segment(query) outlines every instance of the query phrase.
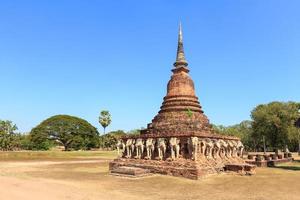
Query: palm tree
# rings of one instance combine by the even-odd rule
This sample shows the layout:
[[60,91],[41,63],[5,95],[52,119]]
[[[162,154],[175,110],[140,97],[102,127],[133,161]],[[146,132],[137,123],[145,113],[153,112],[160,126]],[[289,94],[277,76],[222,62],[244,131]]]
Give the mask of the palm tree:
[[99,122],[103,128],[104,129],[104,133],[105,135],[105,130],[107,126],[109,126],[112,120],[111,121],[111,116],[109,112],[110,111],[104,110],[100,112],[99,121]]

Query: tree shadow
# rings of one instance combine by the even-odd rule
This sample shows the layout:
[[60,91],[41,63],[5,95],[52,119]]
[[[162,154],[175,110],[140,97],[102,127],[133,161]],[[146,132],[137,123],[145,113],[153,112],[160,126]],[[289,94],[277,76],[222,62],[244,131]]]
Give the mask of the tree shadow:
[[286,170],[299,171],[300,171],[300,166],[273,166],[272,168],[282,169]]

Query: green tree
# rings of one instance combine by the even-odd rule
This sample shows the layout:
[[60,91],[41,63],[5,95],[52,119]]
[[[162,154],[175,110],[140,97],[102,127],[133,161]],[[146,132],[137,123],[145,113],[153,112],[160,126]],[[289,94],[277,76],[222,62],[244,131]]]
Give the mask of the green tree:
[[18,134],[18,140],[17,138],[19,148],[23,150],[33,150],[33,144],[31,140],[30,139],[30,134],[28,133],[24,133],[26,134]]
[[110,111],[104,110],[100,112],[99,121],[99,122],[103,128],[104,130],[104,135],[105,133],[106,126],[107,128],[110,124],[112,120],[111,121],[111,116],[109,112]]
[[86,150],[97,146],[98,144],[98,138],[97,140],[99,134],[96,128],[89,123],[87,121],[77,117],[66,115],[56,115],[45,120],[40,124],[36,127],[31,130],[30,135],[30,139],[33,144],[33,149],[47,150],[56,143],[63,145],[66,151],[73,149],[77,150],[80,149]]
[[145,129],[143,128],[139,129],[134,129],[127,132],[126,134],[129,135],[137,136],[140,135],[141,129]]
[[115,149],[116,147],[117,142],[120,137],[121,139],[121,137],[126,135],[126,133],[122,130],[118,130],[116,131],[112,131],[106,134],[102,135],[99,137],[100,145],[101,148],[110,149]]
[[298,133],[297,137],[298,141],[298,155],[300,155],[300,118],[295,122],[295,127],[296,125]]
[[230,126],[216,125],[213,124],[212,127],[216,133],[229,136],[234,136],[240,138],[242,142],[247,150],[252,150],[253,148],[253,144],[251,136],[252,134],[252,122],[248,120],[245,120],[238,124]]
[[0,150],[8,151],[9,150],[13,150],[14,148],[14,142],[16,138],[15,137],[16,132],[14,132],[18,129],[17,126],[11,121],[5,120],[0,120]]
[[291,148],[296,148],[291,146],[292,142],[293,141],[297,140],[297,135],[298,135],[296,127],[294,125],[296,121],[299,117],[299,112],[300,104],[293,102],[272,102],[268,104],[259,105],[251,112],[251,116],[253,120],[252,125],[253,129],[252,136],[254,143],[257,147],[262,145],[261,141],[263,137],[265,137],[266,145],[273,150],[274,149],[283,149],[287,144]]
[[31,150],[48,150],[52,147],[55,146],[55,142],[51,137],[49,132],[45,130],[47,128],[44,124],[46,123],[42,123],[36,127],[32,129],[29,135],[29,140],[32,145],[31,148],[32,146]]

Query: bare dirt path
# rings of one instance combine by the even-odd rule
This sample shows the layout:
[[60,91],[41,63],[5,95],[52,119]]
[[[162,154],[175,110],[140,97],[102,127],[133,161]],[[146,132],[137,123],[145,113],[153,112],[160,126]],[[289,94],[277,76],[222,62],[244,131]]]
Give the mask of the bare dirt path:
[[157,176],[134,180],[130,179],[120,178],[108,175],[108,165],[109,159],[88,159],[60,160],[48,160],[38,161],[34,160],[18,161],[0,161],[0,200],[108,200],[121,200],[125,199],[140,200],[160,199],[181,200],[197,199],[206,200],[267,200],[271,199],[278,200],[300,200],[300,161],[289,164],[280,168],[259,168],[256,175],[250,176],[227,175],[225,174],[214,176],[198,181],[189,180],[185,179],[165,176]]
[[80,160],[76,161],[28,161],[18,161],[0,162],[0,168],[3,167],[19,167],[36,166],[45,166],[49,165],[66,164],[76,164],[93,163],[104,163],[109,161],[107,160]]
[[76,188],[68,186],[63,184],[47,182],[48,181],[33,179],[23,179],[11,177],[0,177],[0,194],[1,200],[29,200],[40,200],[69,199],[75,199],[73,200],[86,199],[80,194],[79,194]]
[[[105,188],[95,188],[94,182],[91,186],[90,180],[81,181],[85,176],[78,172],[84,171],[87,172],[93,172],[90,168],[98,165],[100,167],[96,171],[101,169],[101,164],[107,164],[109,160],[79,160],[75,161],[18,161],[0,162],[0,200],[56,200],[89,200],[110,199],[115,196],[116,197],[122,194],[106,191]],[[66,171],[62,174],[67,174],[71,172],[74,177],[73,181],[68,178],[64,179],[64,175],[61,174],[61,171]],[[134,197],[125,194],[124,197],[135,199]]]

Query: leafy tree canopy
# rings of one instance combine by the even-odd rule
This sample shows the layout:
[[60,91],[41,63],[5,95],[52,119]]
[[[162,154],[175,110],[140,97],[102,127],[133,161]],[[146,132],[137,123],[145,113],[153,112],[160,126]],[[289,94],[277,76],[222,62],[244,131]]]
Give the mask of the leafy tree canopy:
[[76,149],[74,150],[82,149],[86,150],[97,146],[98,144],[98,138],[97,140],[99,134],[96,128],[89,123],[87,121],[77,117],[66,115],[57,115],[47,119],[40,124],[36,127],[31,130],[30,137],[32,142],[33,142],[36,149],[42,149],[46,150],[50,148],[54,143],[62,144],[65,148],[65,150]]
[[100,112],[99,121],[99,122],[103,128],[104,129],[104,133],[105,135],[105,130],[107,126],[109,126],[112,120],[111,121],[111,116],[109,112],[110,111],[104,110]]
[[268,150],[283,149],[287,145],[292,150],[300,149],[300,134],[295,125],[297,125],[297,120],[299,120],[299,114],[300,104],[295,102],[270,102],[272,103],[258,105],[258,106],[254,108],[251,114],[252,121],[244,121],[239,124],[231,126],[220,126],[212,125],[213,128],[217,133],[226,135],[235,136],[240,138],[244,144],[247,150],[259,151],[263,150],[263,138],[265,139],[266,145]]
[[100,136],[99,140],[100,146],[100,147],[108,149],[108,148],[113,149],[117,148],[116,147],[117,142],[120,137],[121,139],[121,137],[126,135],[126,133],[122,130],[118,130],[116,131],[112,131],[106,134]]
[[253,121],[252,125],[253,129],[253,138],[260,140],[264,136],[266,139],[266,143],[268,147],[275,148],[282,148],[286,145],[297,139],[297,131],[295,126],[295,122],[299,119],[299,112],[300,104],[293,102],[272,102],[268,104],[259,105],[252,111],[251,116]]
[[9,151],[7,150],[12,150],[14,149],[14,145],[16,137],[15,137],[17,133],[15,132],[18,128],[17,127],[12,121],[6,120],[0,120],[0,150]]
[[248,150],[251,149],[252,145],[251,139],[252,131],[252,122],[248,120],[244,120],[246,121],[243,121],[239,124],[234,125],[230,126],[214,125],[212,125],[212,128],[219,134],[231,136],[239,137],[245,146]]
[[139,129],[134,129],[127,132],[126,134],[131,135],[140,135],[141,129],[145,129],[143,128]]

